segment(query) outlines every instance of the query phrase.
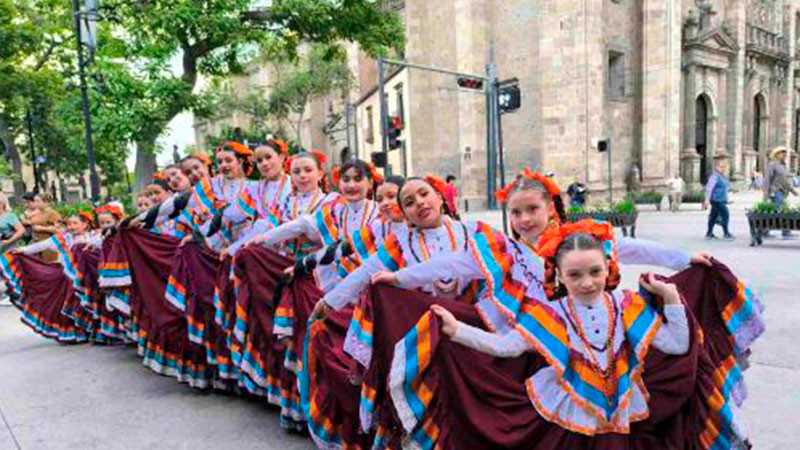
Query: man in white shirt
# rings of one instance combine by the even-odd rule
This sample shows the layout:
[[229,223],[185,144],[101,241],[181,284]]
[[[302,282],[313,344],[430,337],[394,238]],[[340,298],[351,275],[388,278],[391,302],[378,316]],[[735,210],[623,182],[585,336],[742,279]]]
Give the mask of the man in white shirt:
[[675,212],[679,210],[681,205],[682,197],[684,186],[684,182],[682,178],[676,173],[673,177],[667,180],[668,193],[669,195],[670,211]]

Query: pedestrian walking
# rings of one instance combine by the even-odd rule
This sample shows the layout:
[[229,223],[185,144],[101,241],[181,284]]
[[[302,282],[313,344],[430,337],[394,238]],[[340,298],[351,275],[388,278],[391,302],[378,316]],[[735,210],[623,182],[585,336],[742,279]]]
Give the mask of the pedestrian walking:
[[456,178],[454,175],[448,175],[446,178],[446,182],[447,184],[444,193],[444,199],[448,207],[452,213],[456,216],[458,215],[457,206],[458,208],[458,191],[456,185],[455,186]]
[[703,209],[712,208],[709,215],[706,239],[715,239],[716,237],[712,231],[719,218],[724,233],[723,240],[734,240],[734,236],[730,233],[728,228],[729,222],[729,212],[727,204],[730,186],[730,182],[727,175],[728,171],[728,157],[726,153],[718,153],[714,158],[715,164],[714,173],[710,176],[706,185]]
[[576,177],[575,181],[567,187],[567,193],[570,198],[570,206],[576,208],[582,208],[585,206],[587,189],[586,186],[582,181],[581,177]]
[[[770,162],[767,166],[764,179],[764,192],[765,200],[771,201],[776,207],[780,208],[786,205],[786,200],[789,193],[798,195],[798,191],[794,188],[788,168],[785,163],[788,152],[785,147],[777,147],[770,152]],[[784,229],[782,233],[784,237],[790,237],[791,233],[789,229]]]
[[684,181],[676,172],[673,177],[667,180],[668,196],[670,211],[675,212],[679,211],[681,205],[684,186]]

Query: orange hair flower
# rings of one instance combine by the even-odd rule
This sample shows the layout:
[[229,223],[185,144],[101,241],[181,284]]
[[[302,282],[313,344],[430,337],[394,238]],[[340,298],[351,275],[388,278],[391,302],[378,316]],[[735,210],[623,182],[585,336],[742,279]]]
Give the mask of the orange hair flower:
[[529,168],[526,168],[520,175],[502,189],[495,192],[496,199],[501,203],[506,203],[511,192],[518,184],[521,179],[526,179],[537,182],[542,185],[551,197],[560,196],[561,194],[561,190],[555,181],[551,178]]
[[124,216],[124,212],[120,206],[116,204],[106,204],[96,209],[95,212],[98,216],[103,213],[107,213],[119,220]]
[[589,234],[604,242],[613,242],[614,237],[613,228],[608,222],[599,222],[592,219],[585,219],[577,222],[564,224],[558,227],[549,227],[540,237],[536,249],[536,253],[543,258],[554,258],[559,247],[564,240],[569,236],[575,234]]
[[446,189],[447,184],[442,178],[431,174],[424,176],[423,180],[425,181],[433,187],[435,191],[444,196],[447,188]]
[[77,213],[78,217],[90,226],[94,226],[94,214],[90,211],[81,211]]
[[285,141],[281,140],[273,140],[269,142],[278,147],[280,154],[285,157],[288,155],[289,147],[287,143]]
[[151,179],[153,182],[158,181],[166,181],[168,180],[168,176],[165,172],[161,171],[160,171],[153,173]]
[[224,145],[217,148],[217,151],[226,150],[232,151],[239,156],[244,157],[251,157],[253,153],[251,149],[245,145],[241,143],[234,141],[227,141]]

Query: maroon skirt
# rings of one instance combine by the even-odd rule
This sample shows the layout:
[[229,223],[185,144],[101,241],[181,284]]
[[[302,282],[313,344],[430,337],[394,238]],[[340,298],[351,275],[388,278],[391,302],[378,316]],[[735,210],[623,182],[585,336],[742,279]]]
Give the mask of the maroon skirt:
[[516,358],[495,358],[454,343],[439,334],[438,326],[431,326],[430,341],[431,363],[420,380],[432,394],[418,428],[409,434],[403,428],[389,393],[388,380],[396,343],[405,338],[433,303],[441,304],[456,315],[458,319],[475,326],[483,326],[477,313],[469,304],[438,299],[400,289],[383,287],[374,290],[369,299],[374,327],[373,355],[362,385],[362,402],[372,402],[376,428],[375,448],[401,448],[403,439],[413,439],[421,448],[520,449],[684,449],[731,448],[738,443],[729,417],[738,402],[734,392],[741,378],[734,361],[742,349],[732,346],[731,342],[753,342],[744,338],[735,339],[729,317],[738,315],[746,327],[759,328],[760,319],[743,296],[742,286],[723,265],[717,263],[714,268],[694,267],[676,275],[672,280],[680,286],[689,311],[692,341],[688,355],[672,356],[651,349],[645,362],[644,381],[649,393],[649,418],[633,423],[629,434],[605,434],[592,437],[568,431],[542,418],[533,406],[525,388],[525,380],[546,364],[537,354],[529,353]]
[[64,313],[65,306],[76,298],[73,281],[64,274],[61,264],[45,261],[34,256],[6,253],[3,257],[3,274],[18,298],[15,304],[22,312],[21,320],[37,333],[61,343],[70,344],[87,342],[90,333]]
[[123,255],[129,267],[132,280],[130,288],[130,301],[131,311],[138,335],[138,348],[144,364],[157,373],[174,377],[196,388],[209,388],[213,379],[213,368],[207,363],[205,349],[190,341],[185,313],[171,304],[166,297],[168,279],[179,243],[177,239],[153,234],[139,229],[122,229],[118,234],[116,242],[122,249],[115,254]]

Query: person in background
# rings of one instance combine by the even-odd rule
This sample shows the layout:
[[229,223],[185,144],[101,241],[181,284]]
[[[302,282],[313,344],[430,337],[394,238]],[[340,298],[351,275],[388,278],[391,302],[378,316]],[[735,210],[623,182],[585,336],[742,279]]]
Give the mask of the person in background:
[[[25,229],[16,214],[11,210],[9,200],[5,194],[0,193],[0,253],[3,253],[14,248],[15,244],[21,239],[25,232]],[[5,283],[0,283],[0,306],[10,306],[11,304],[5,289]]]
[[458,191],[455,183],[457,179],[453,174],[446,176],[446,189],[444,193],[444,198],[447,205],[451,212],[456,216],[458,215],[457,209],[458,201]]
[[574,182],[568,186],[567,193],[570,198],[570,206],[577,208],[584,208],[585,206],[587,189],[585,185],[581,176],[577,176]]
[[[780,208],[786,205],[786,197],[791,193],[798,196],[797,190],[792,186],[792,180],[785,162],[788,152],[785,147],[777,147],[770,152],[770,163],[767,165],[764,178],[763,188],[765,199],[771,201],[776,207]],[[783,237],[791,237],[790,230],[782,230]]]
[[762,189],[763,181],[763,176],[755,167],[751,172],[751,180],[750,189],[755,190]]
[[[31,228],[32,234],[32,244],[49,238],[58,231],[58,224],[61,219],[61,215],[50,206],[50,200],[48,195],[33,191],[25,194],[23,198],[26,202],[27,209],[24,214],[21,220],[24,225]],[[53,262],[57,260],[58,256],[57,252],[48,250],[41,253],[40,257],[46,261]]]
[[726,153],[719,153],[714,156],[715,164],[714,173],[710,176],[706,185],[705,194],[705,199],[703,205],[704,210],[710,206],[711,210],[709,215],[706,239],[715,239],[716,237],[713,233],[713,229],[719,218],[724,234],[723,239],[729,241],[735,240],[734,236],[730,233],[728,228],[729,222],[729,211],[727,205],[730,186],[730,182],[727,176],[728,170],[728,157]]
[[667,180],[667,186],[668,188],[670,211],[675,212],[679,211],[681,206],[682,198],[684,187],[684,182],[682,178],[676,172],[673,177]]

